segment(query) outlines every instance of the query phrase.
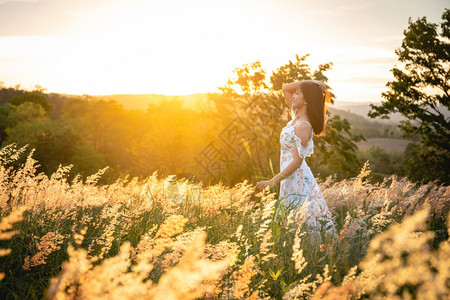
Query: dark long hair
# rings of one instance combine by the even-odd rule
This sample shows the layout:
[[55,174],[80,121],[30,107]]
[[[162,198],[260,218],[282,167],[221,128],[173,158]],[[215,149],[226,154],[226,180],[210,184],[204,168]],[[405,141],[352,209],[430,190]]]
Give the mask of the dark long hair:
[[325,102],[325,96],[322,92],[319,86],[311,81],[307,80],[308,81],[302,81],[298,87],[302,93],[304,98],[307,103],[307,113],[311,123],[313,129],[314,135],[319,136],[323,134],[325,130],[326,126],[327,114],[327,106]]

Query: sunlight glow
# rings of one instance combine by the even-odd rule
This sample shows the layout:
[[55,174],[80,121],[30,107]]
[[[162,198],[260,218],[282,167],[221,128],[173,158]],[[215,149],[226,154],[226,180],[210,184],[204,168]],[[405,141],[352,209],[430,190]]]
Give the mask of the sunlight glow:
[[[275,1],[201,0],[186,1],[180,0],[173,1],[153,0],[108,1],[98,0],[79,8],[65,10],[68,22],[60,26],[65,29],[61,34],[26,36],[0,37],[0,80],[7,85],[21,84],[26,89],[38,84],[53,92],[99,95],[125,93],[151,93],[173,95],[213,92],[218,92],[217,87],[223,86],[232,75],[232,70],[245,64],[259,60],[269,76],[272,70],[295,59],[295,55],[311,54],[307,61],[313,70],[321,63],[333,62],[333,69],[328,72],[329,82],[338,98],[347,101],[367,101],[380,95],[379,91],[391,77],[390,71],[397,59],[393,52],[371,45],[364,47],[344,44],[338,39],[323,36],[308,25],[308,20],[297,16],[292,10],[281,9]],[[377,93],[367,93],[372,89],[378,89]]]

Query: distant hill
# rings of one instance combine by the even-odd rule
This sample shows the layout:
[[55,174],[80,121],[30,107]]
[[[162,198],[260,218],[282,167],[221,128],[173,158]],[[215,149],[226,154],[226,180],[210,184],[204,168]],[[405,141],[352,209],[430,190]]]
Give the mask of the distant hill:
[[[182,100],[186,108],[198,109],[207,103],[208,98],[208,94],[204,93],[198,93],[198,94],[174,96],[170,96],[155,94],[119,94],[113,95],[91,96],[93,99],[115,100],[122,104],[127,109],[138,109],[145,110],[149,104],[167,100]],[[397,124],[399,121],[405,119],[398,113],[392,115],[390,119],[386,120],[384,119],[370,119],[367,115],[370,109],[369,102],[340,102],[336,101],[336,103],[330,107],[330,111],[339,111],[339,115],[349,119],[362,121],[363,119],[356,117],[358,116],[362,117],[366,120],[376,120],[380,123],[387,124]]]
[[[370,104],[380,105],[380,102],[361,102],[339,101],[335,101],[335,104],[331,107],[334,107],[340,110],[350,112],[364,117],[371,120],[368,116],[368,112],[370,111]],[[397,123],[405,118],[401,116],[398,112],[390,115],[390,119],[375,119],[378,121],[385,124],[392,123]]]
[[[330,107],[330,113],[333,115],[338,115],[348,120],[352,126],[353,133],[358,134],[362,134],[367,138],[401,138],[403,134],[397,129],[398,118],[394,118],[390,120],[371,119],[366,116],[370,108],[368,103],[363,103],[346,102],[339,103]],[[208,94],[197,94],[177,96],[170,96],[151,94],[132,95],[124,94],[116,95],[93,96],[94,99],[115,100],[122,104],[127,109],[137,109],[146,110],[149,104],[156,103],[166,100],[182,100],[184,103],[184,107],[196,110],[207,105],[208,101]]]
[[379,119],[372,119],[349,111],[336,108],[337,107],[331,106],[329,110],[331,116],[337,115],[348,120],[352,127],[352,134],[361,134],[367,138],[393,138],[402,139],[402,132],[397,128],[397,123],[392,120],[383,121]]
[[184,103],[184,107],[193,109],[197,110],[205,104],[207,100],[208,94],[199,93],[199,94],[186,95],[176,96],[171,96],[156,94],[120,94],[112,95],[90,96],[95,99],[115,100],[123,105],[125,109],[134,110],[136,109],[141,110],[146,110],[149,104],[155,104],[162,101],[173,100],[182,100]]
[[[208,94],[204,93],[188,95],[174,96],[169,96],[157,94],[123,94],[95,96],[85,95],[77,95],[49,93],[45,94],[48,98],[54,109],[51,113],[51,118],[57,118],[60,116],[62,107],[66,99],[74,97],[80,97],[88,99],[93,99],[114,100],[123,105],[125,109],[134,110],[146,110],[149,104],[155,104],[162,101],[178,100],[182,100],[185,108],[189,108],[195,110],[208,107]],[[348,119],[352,126],[353,133],[358,134],[362,134],[368,138],[401,138],[401,134],[397,128],[395,119],[389,120],[374,120],[367,117],[367,113],[369,110],[369,103],[339,102],[329,108],[332,115],[339,115],[343,118]],[[0,89],[0,104],[9,102],[11,98],[18,95],[22,95],[24,91],[9,88],[7,89]]]
[[[336,101],[332,107],[342,110],[357,114],[367,118],[369,117],[367,115],[370,110],[370,104],[379,105],[382,103],[378,102],[362,102]],[[382,123],[397,123],[402,120],[406,119],[398,113],[390,114],[390,119],[381,119],[377,118],[376,120]],[[442,113],[443,113],[446,118],[450,118],[450,111],[441,105],[438,109]]]
[[412,141],[404,139],[382,138],[370,138],[366,140],[368,141],[362,141],[357,143],[358,147],[359,150],[362,151],[366,150],[373,146],[377,146],[381,148],[385,151],[388,152],[393,151],[403,153],[407,146],[407,144],[411,142]]
[[[398,113],[391,116],[391,119],[370,119],[367,115],[370,109],[370,102],[353,102],[337,101],[329,108],[331,115],[338,115],[348,120],[352,126],[352,132],[356,134],[362,134],[367,138],[393,138],[402,139],[402,134],[397,127],[398,122],[403,119]],[[134,110],[146,110],[149,104],[155,104],[162,101],[178,100],[182,100],[185,108],[196,110],[209,107],[208,98],[210,94],[202,93],[188,95],[172,96],[157,94],[122,94],[94,96],[86,95],[75,95],[48,93],[47,96],[54,109],[51,113],[51,117],[56,118],[61,114],[62,107],[66,99],[73,97],[80,97],[88,99],[93,99],[114,100],[123,105],[125,109]],[[11,88],[4,88],[0,90],[0,105],[6,103],[14,96],[23,94],[24,91]],[[450,116],[448,110],[445,115]]]

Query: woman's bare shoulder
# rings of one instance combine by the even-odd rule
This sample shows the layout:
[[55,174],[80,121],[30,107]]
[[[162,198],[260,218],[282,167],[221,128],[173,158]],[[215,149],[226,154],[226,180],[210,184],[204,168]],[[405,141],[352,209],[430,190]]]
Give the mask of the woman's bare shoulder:
[[308,123],[304,122],[298,122],[295,127],[294,134],[301,139],[301,143],[303,147],[306,147],[310,138],[311,138],[312,132],[311,127]]

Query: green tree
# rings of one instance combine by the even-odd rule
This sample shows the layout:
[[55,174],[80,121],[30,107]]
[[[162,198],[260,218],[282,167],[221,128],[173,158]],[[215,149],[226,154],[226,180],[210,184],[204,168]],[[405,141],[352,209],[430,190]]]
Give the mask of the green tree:
[[[280,131],[283,126],[283,120],[288,120],[288,112],[283,110],[283,100],[268,87],[266,73],[259,61],[247,64],[233,70],[233,75],[224,86],[219,88],[223,93],[216,95],[211,95],[210,100],[214,102],[214,111],[212,115],[213,119],[219,120],[218,124],[220,129],[217,134],[219,138],[216,145],[226,156],[228,160],[225,168],[219,179],[229,184],[233,184],[242,180],[257,176],[257,180],[271,175],[275,170],[270,167],[274,162],[279,161],[279,150],[277,146]],[[250,161],[247,153],[250,153]]]
[[28,102],[26,102],[19,105],[12,105],[9,103],[0,106],[0,144],[6,140],[11,129],[21,123],[26,123],[39,122],[45,120],[46,113],[44,109],[39,104]]
[[40,166],[38,170],[50,175],[57,169],[60,164],[64,165],[68,165],[74,153],[74,147],[78,141],[74,133],[60,121],[51,120],[47,118],[37,122],[21,122],[8,130],[8,138],[4,141],[3,146],[8,144],[15,143],[20,146],[28,145],[28,149],[35,149],[34,158],[38,161]]
[[20,123],[28,122],[29,123],[39,122],[43,121],[46,117],[46,113],[44,109],[39,104],[28,102],[15,106],[13,105],[5,105],[13,108],[7,116],[7,120],[8,126],[6,127],[12,128],[16,126]]
[[[102,158],[99,162],[99,165],[103,165],[105,160],[107,165],[111,167],[109,173],[113,172],[118,173],[129,171],[128,166],[133,162],[130,162],[130,154],[128,148],[131,143],[131,139],[135,138],[134,132],[140,132],[136,128],[132,126],[133,122],[128,117],[129,113],[116,100],[94,100],[79,98],[71,98],[66,101],[63,106],[61,119],[70,127],[80,141],[78,145],[84,154],[80,154],[78,157],[86,155],[92,158],[97,157],[93,152],[101,154]],[[89,150],[91,147],[93,151]]]
[[78,174],[84,177],[91,175],[95,173],[100,169],[101,169],[107,166],[104,156],[96,151],[92,146],[86,145],[79,145],[74,147],[73,155],[70,160],[70,162],[73,166],[71,173],[74,175]]
[[7,104],[1,105],[0,106],[0,145],[7,136],[6,129],[10,126],[10,122],[9,117],[15,111],[14,106],[13,106],[8,103]]
[[325,134],[319,137],[315,136],[313,138],[315,148],[314,155],[306,159],[312,170],[322,178],[332,175],[335,175],[338,180],[358,175],[363,163],[358,160],[358,149],[356,142],[366,139],[361,135],[356,135],[352,133],[352,129],[348,120],[337,115],[328,119]]
[[413,22],[409,19],[409,26],[404,32],[404,37],[401,47],[395,51],[403,67],[395,67],[391,70],[395,79],[387,84],[390,90],[381,94],[385,100],[378,106],[372,104],[368,115],[373,118],[379,117],[388,119],[390,114],[398,112],[408,119],[401,122],[399,126],[405,137],[419,136],[420,140],[418,145],[411,147],[406,154],[407,167],[407,175],[411,180],[424,182],[435,180],[445,184],[450,184],[450,174],[447,169],[450,164],[450,132],[449,119],[444,113],[450,109],[450,66],[449,62],[450,54],[450,10],[446,8],[442,16],[443,21],[440,25],[440,31],[438,24],[428,22],[425,16]]
[[24,95],[18,96],[13,97],[10,102],[13,105],[17,106],[27,102],[38,104],[45,110],[47,114],[52,110],[52,106],[49,102],[49,101],[45,95],[40,93],[25,93]]
[[[365,139],[362,135],[352,133],[351,126],[347,119],[337,116],[328,117],[325,134],[319,137],[315,136],[313,138],[315,146],[315,154],[306,159],[312,170],[322,178],[336,174],[337,178],[342,179],[351,176],[357,175],[361,167],[361,163],[358,161],[357,154],[358,149],[356,143]],[[284,98],[281,92],[282,85],[295,81],[312,79],[320,80],[326,83],[328,79],[324,73],[332,68],[332,63],[320,64],[317,69],[312,73],[310,67],[304,62],[309,56],[308,54],[302,57],[296,55],[296,62],[289,61],[289,63],[279,68],[272,74],[271,78],[272,88],[278,93],[278,97],[282,98],[284,103]],[[331,103],[334,103],[335,94],[331,93]]]
[[[240,135],[248,142],[248,149],[251,157],[234,155],[228,146],[223,151],[233,158],[227,171],[227,175],[238,181],[254,176],[261,177],[270,177],[278,171],[279,153],[279,135],[282,129],[290,118],[290,110],[286,105],[281,89],[284,84],[294,81],[312,79],[327,81],[328,79],[323,73],[331,68],[331,63],[320,65],[317,70],[313,72],[305,61],[309,55],[301,57],[296,54],[296,62],[292,61],[272,72],[270,79],[271,87],[267,82],[266,73],[259,62],[248,64],[234,70],[234,77],[228,80],[227,84],[219,89],[223,93],[211,98],[215,105],[217,118],[222,119],[222,127],[237,125],[236,132],[241,131]],[[306,160],[324,176],[337,173],[339,177],[347,177],[351,175],[356,175],[360,167],[356,154],[357,150],[356,142],[362,139],[362,136],[352,134],[349,122],[336,116],[328,120],[326,135],[319,137],[314,137],[314,142],[317,146],[315,155]],[[237,140],[232,147],[244,149],[245,145]],[[222,138],[228,135],[221,133]]]

